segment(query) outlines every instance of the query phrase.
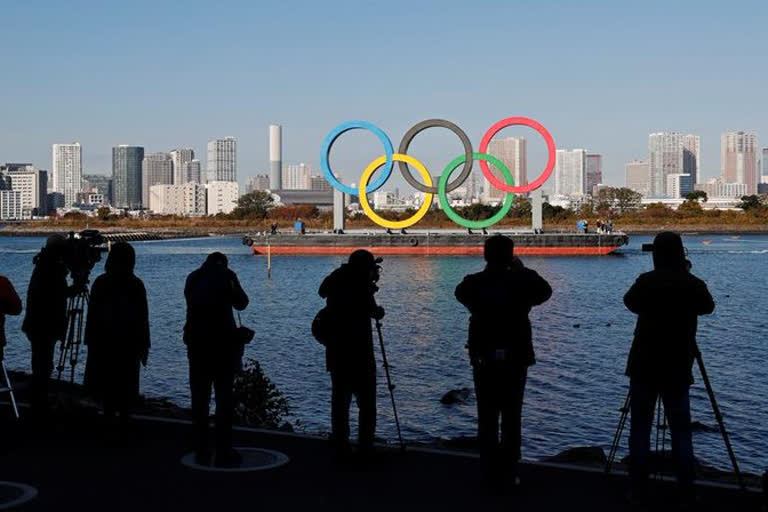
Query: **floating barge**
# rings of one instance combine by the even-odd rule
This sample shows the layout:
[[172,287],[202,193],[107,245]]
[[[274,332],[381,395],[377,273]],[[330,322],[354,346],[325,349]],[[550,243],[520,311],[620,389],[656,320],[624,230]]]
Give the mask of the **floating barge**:
[[629,239],[625,233],[600,234],[596,233],[544,233],[496,232],[489,234],[448,231],[415,231],[411,233],[349,232],[345,234],[323,233],[281,233],[275,234],[261,233],[244,237],[242,242],[251,248],[255,255],[265,255],[269,252],[273,255],[347,255],[356,249],[367,249],[377,255],[482,255],[485,239],[494,234],[503,234],[512,238],[515,244],[515,254],[523,255],[563,256],[584,255],[607,255],[627,244]]

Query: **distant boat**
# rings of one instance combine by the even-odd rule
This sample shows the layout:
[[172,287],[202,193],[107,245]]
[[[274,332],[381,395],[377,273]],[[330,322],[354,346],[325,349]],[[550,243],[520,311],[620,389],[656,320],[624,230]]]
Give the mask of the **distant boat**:
[[[378,231],[341,234],[323,233],[308,233],[303,235],[292,233],[280,233],[272,235],[261,233],[243,237],[243,244],[249,246],[255,255],[278,254],[301,255],[345,255],[358,248],[370,249],[377,255],[482,255],[484,242],[488,235],[479,233],[471,234],[446,231],[416,232],[407,234],[395,233],[388,234]],[[623,233],[608,234],[586,233],[548,233],[542,234],[511,232],[501,232],[515,241],[514,253],[520,255],[606,255],[627,244],[628,236]]]
[[701,242],[704,245],[709,245],[711,244],[711,240],[706,240]]

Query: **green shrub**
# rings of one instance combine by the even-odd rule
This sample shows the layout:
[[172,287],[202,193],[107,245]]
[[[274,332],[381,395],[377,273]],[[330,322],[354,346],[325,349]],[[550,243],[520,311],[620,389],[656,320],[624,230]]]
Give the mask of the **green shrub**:
[[236,376],[234,387],[235,419],[241,424],[272,429],[286,429],[286,423],[290,427],[285,418],[290,412],[287,400],[276,386],[264,373],[258,361],[253,359],[247,359],[241,373]]

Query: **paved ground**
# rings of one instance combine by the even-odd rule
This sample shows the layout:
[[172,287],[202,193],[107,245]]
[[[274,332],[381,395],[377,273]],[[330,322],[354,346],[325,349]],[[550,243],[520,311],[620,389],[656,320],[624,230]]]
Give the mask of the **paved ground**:
[[[324,441],[305,437],[243,430],[236,433],[237,445],[266,448],[287,454],[291,462],[275,469],[244,473],[215,473],[191,469],[179,463],[189,446],[189,425],[183,423],[137,420],[127,432],[105,429],[101,418],[72,422],[39,432],[21,423],[14,427],[3,419],[0,434],[4,446],[0,447],[0,479],[27,483],[38,489],[38,496],[19,510],[133,511],[176,510],[295,510],[301,508],[316,510],[355,506],[370,509],[415,509],[419,508],[464,509],[480,506],[483,510],[563,511],[578,510],[609,511],[633,510],[624,503],[625,478],[617,477],[606,478],[600,474],[538,465],[525,465],[522,474],[524,486],[516,495],[492,496],[482,482],[477,458],[445,453],[382,451],[375,462],[338,466],[330,460]],[[731,490],[701,488],[702,510],[760,510],[758,495],[746,496]],[[654,510],[665,510],[661,505],[670,498],[672,486],[659,483]]]

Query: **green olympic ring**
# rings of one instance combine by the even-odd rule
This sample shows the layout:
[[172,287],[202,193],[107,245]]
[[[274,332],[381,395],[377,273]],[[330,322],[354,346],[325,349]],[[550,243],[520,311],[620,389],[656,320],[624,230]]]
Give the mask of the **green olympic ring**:
[[[466,155],[460,155],[448,164],[444,169],[440,177],[438,185],[438,195],[441,207],[445,213],[452,221],[461,226],[471,229],[480,229],[489,227],[495,224],[504,218],[513,205],[515,198],[515,194],[510,192],[506,195],[502,208],[495,214],[487,219],[476,221],[467,220],[458,215],[451,207],[447,195],[447,184],[449,179],[452,174],[460,165],[466,161]],[[508,168],[498,159],[491,154],[481,153],[473,153],[473,159],[489,162],[500,170],[506,182],[511,186],[515,185],[514,177]]]

